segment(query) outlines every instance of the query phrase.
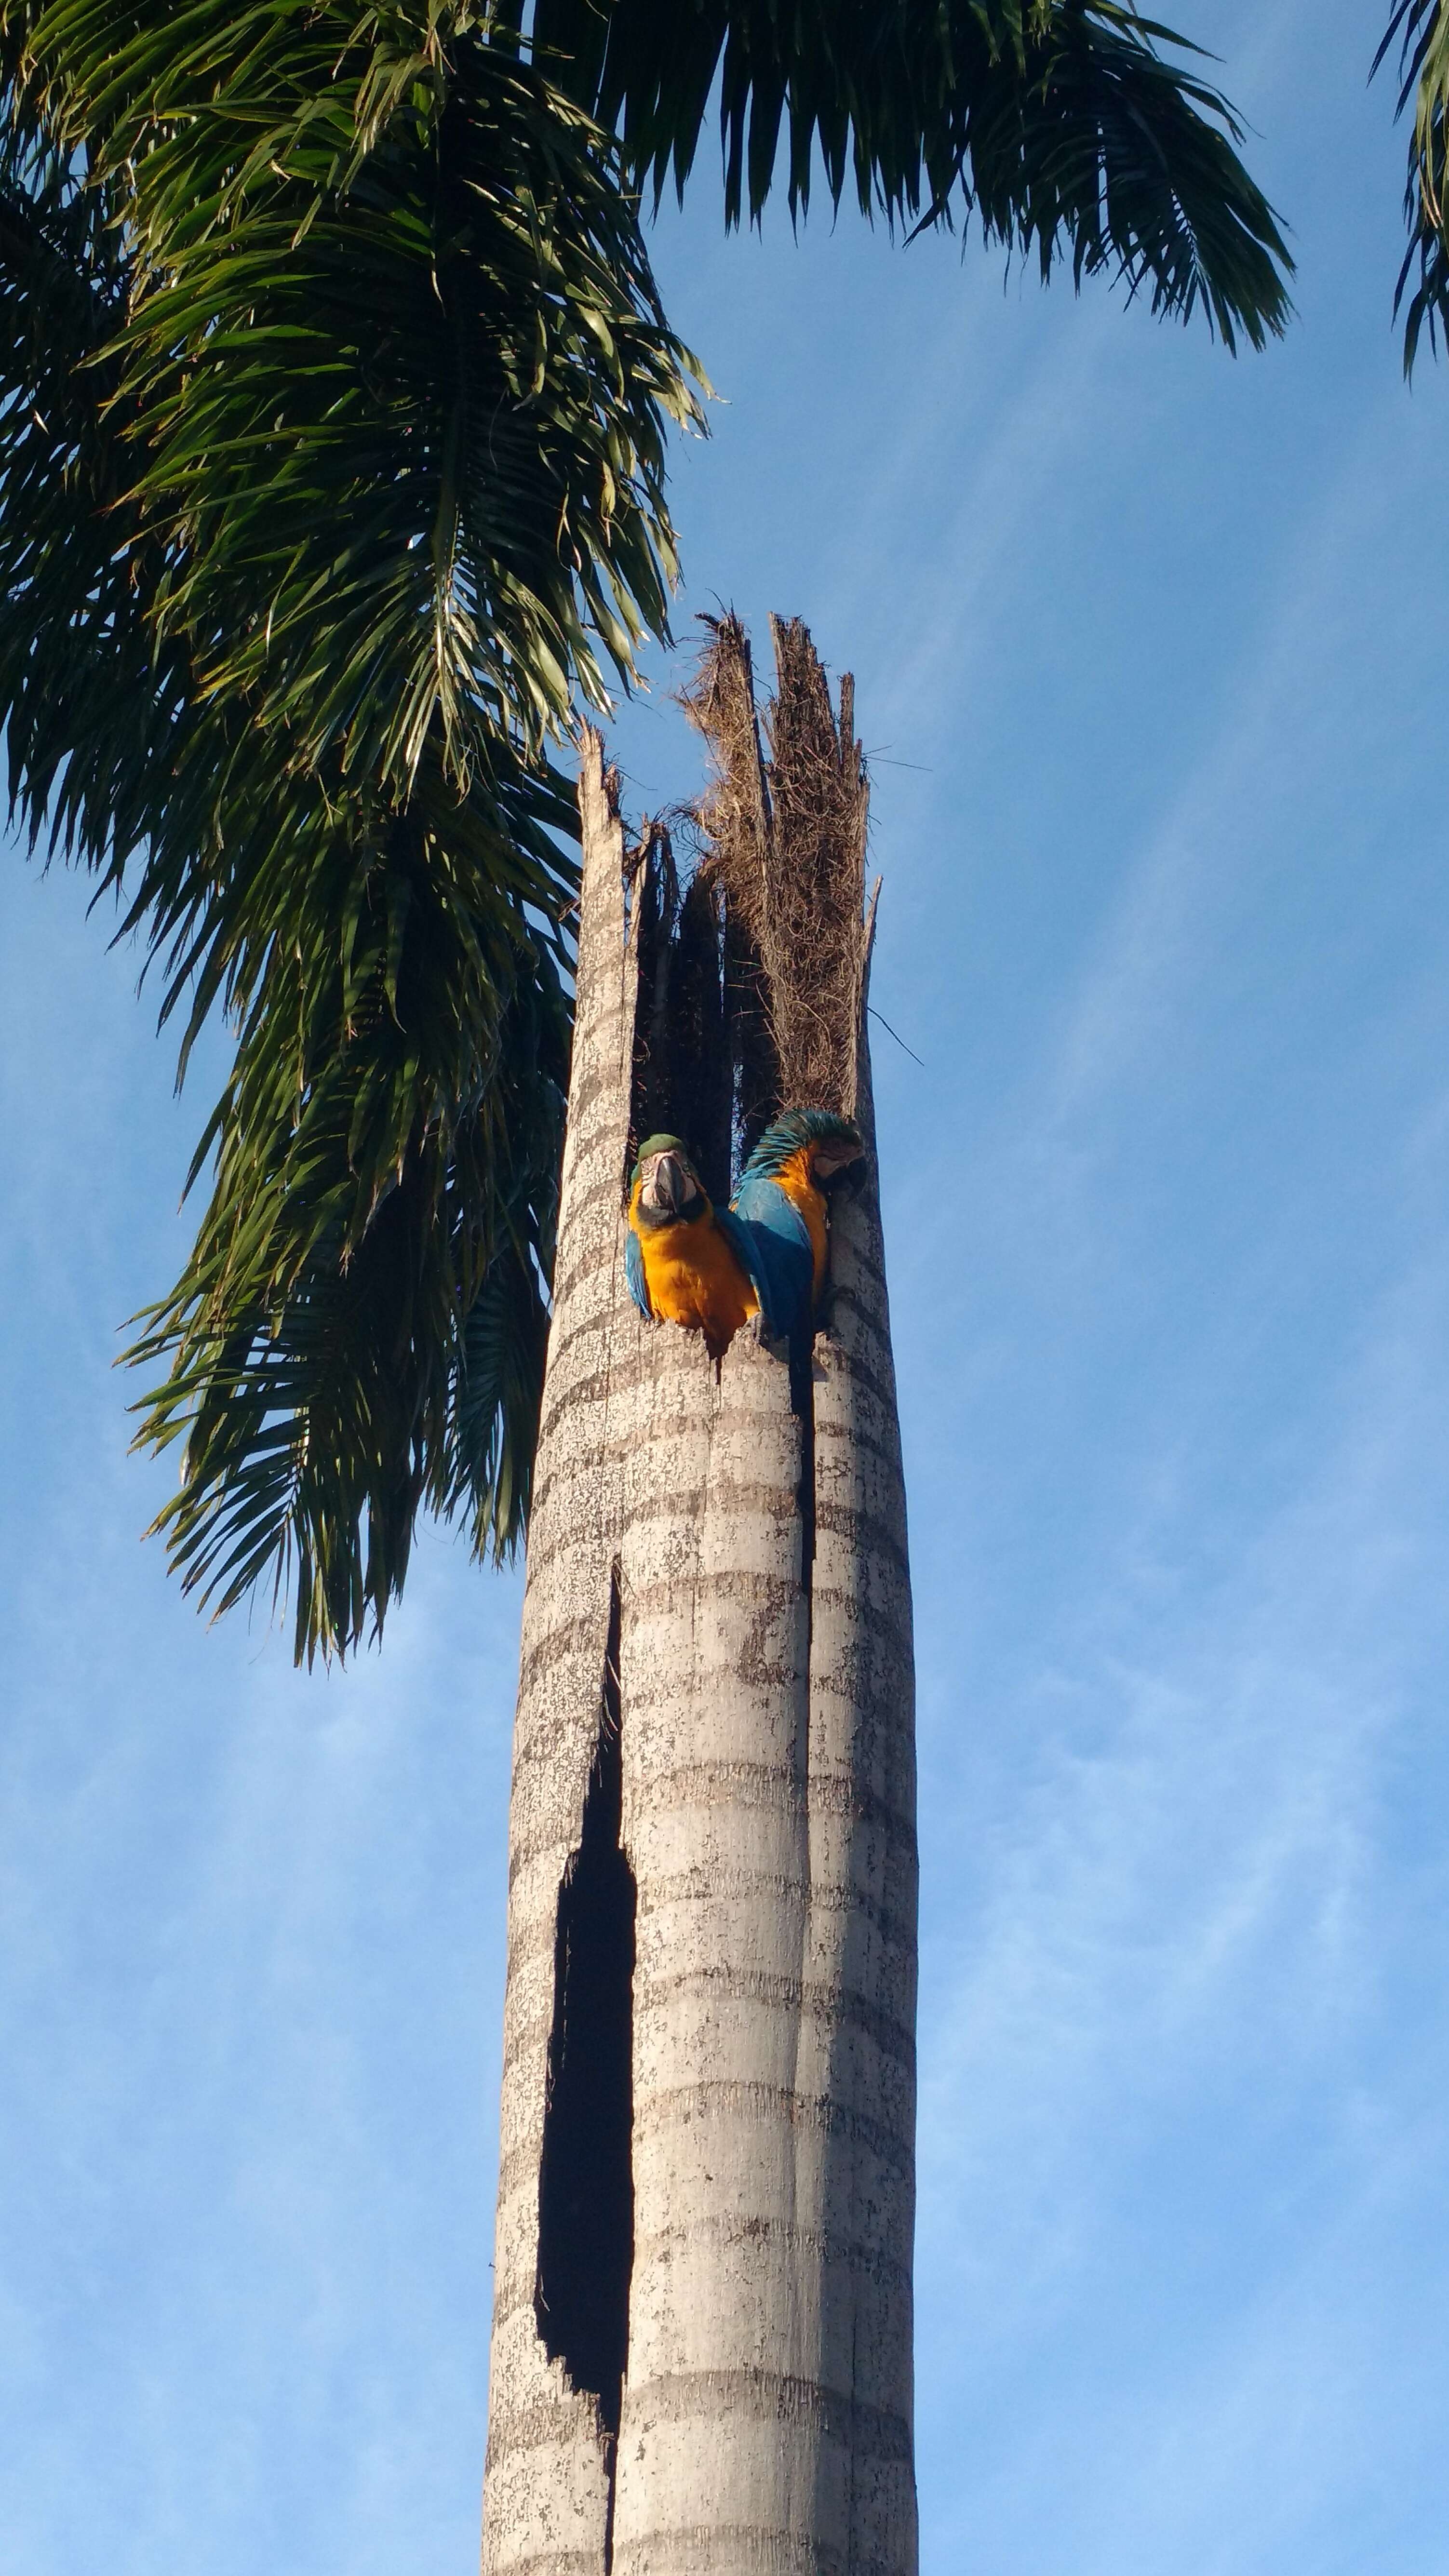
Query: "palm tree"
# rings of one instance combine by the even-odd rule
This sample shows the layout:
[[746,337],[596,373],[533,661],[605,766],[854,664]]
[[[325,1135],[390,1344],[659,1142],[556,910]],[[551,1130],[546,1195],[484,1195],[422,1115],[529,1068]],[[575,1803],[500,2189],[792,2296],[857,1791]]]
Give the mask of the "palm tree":
[[731,619],[718,628],[692,701],[715,756],[702,866],[683,897],[661,834],[630,850],[597,735],[586,741],[577,1009],[551,1343],[525,1606],[510,1835],[509,1946],[484,2548],[488,2576],[556,2564],[677,2571],[704,2566],[915,2569],[911,2364],[916,1876],[912,1644],[904,1501],[879,1212],[872,1167],[832,1225],[830,1314],[803,1369],[741,1332],[716,1367],[698,1336],[642,1322],[623,1288],[623,1176],[661,1101],[688,1105],[710,1193],[728,1190],[731,1134],[803,1100],[853,1116],[873,1143],[864,1007],[871,927],[863,907],[867,792],[848,679],[837,715],[804,627],[776,625],[777,682],[761,761],[746,639]]
[[1271,212],[1236,158],[1232,113],[1125,0],[805,0],[534,0],[1,0],[0,680],[13,806],[36,839],[89,867],[145,937],[186,1056],[211,1012],[228,1015],[236,1056],[196,1154],[213,1185],[187,1270],[145,1321],[137,1352],[158,1371],[140,1436],[184,1445],[181,1488],[161,1519],[184,1581],[218,1606],[294,1578],[298,1655],[345,1650],[401,1589],[418,1506],[470,1509],[479,1551],[512,1549],[534,1501],[511,1826],[510,1939],[486,2543],[493,2568],[867,2567],[909,2576],[915,2553],[910,2374],[915,1868],[908,1572],[883,1265],[872,1183],[838,1217],[830,1324],[803,1368],[741,1337],[721,1363],[624,1307],[618,1250],[630,1126],[659,1092],[693,1097],[725,1187],[731,1132],[806,1094],[869,1121],[863,775],[847,692],[836,715],[803,629],[783,629],[766,771],[743,637],[719,633],[697,710],[718,757],[705,867],[685,895],[660,836],[629,857],[595,733],[584,732],[581,877],[558,742],[666,625],[675,549],[663,492],[666,431],[702,427],[703,374],[661,313],[640,230],[640,191],[685,184],[718,82],[729,222],[760,216],[783,152],[793,212],[822,183],[902,228],[967,220],[1048,275],[1060,257],[1255,346],[1284,325],[1286,254]]
[[640,192],[685,185],[718,86],[729,222],[759,218],[780,168],[793,213],[820,187],[903,229],[962,221],[1041,269],[1116,273],[1160,310],[1256,344],[1284,326],[1286,251],[1222,99],[1127,0],[818,0],[786,13],[757,0],[0,0],[0,675],[12,806],[33,837],[88,868],[146,942],[182,1061],[209,1015],[226,1015],[236,1050],[193,1166],[212,1181],[191,1259],[136,1344],[155,1374],[139,1436],[182,1449],[181,1485],[161,1521],[184,1582],[220,1608],[261,1580],[294,1587],[297,1654],[346,1650],[401,1589],[418,1507],[469,1511],[479,1552],[509,1553],[526,1525],[547,1323],[575,929],[574,808],[553,758],[579,707],[601,709],[646,636],[664,637],[676,555],[663,489],[667,430],[701,428],[702,374],[661,313],[641,230]]

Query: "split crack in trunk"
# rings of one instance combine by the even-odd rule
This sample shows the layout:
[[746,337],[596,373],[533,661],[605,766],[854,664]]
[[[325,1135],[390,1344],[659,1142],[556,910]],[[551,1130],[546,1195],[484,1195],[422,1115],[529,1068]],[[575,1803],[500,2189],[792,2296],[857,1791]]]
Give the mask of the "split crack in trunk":
[[549,2360],[561,2361],[572,2389],[594,2397],[604,2446],[608,2494],[603,2566],[611,2568],[617,2442],[628,2350],[629,2297],[634,2241],[632,2030],[637,1888],[622,1840],[621,1589],[618,1565],[613,1568],[598,1733],[584,1801],[579,1845],[570,1855],[559,1887],[555,1935],[553,2020],[549,2048],[540,2175],[535,2317]]

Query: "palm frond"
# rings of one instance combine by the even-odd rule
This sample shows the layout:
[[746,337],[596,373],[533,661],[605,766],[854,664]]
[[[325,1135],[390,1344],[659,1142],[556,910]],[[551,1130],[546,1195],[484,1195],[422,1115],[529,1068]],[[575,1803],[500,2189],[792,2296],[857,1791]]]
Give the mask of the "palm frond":
[[[275,1044],[277,1026],[306,1017],[313,972],[279,942],[247,1016],[234,1072],[201,1153],[216,1152],[216,1179],[186,1274],[144,1323],[132,1357],[165,1370],[144,1403],[141,1438],[156,1449],[182,1443],[182,1485],[158,1519],[187,1588],[221,1611],[269,1572],[278,1589],[294,1577],[297,1656],[351,1645],[401,1591],[418,1507],[469,1508],[478,1550],[506,1557],[524,1533],[542,1369],[568,1046],[568,1004],[550,940],[515,933],[513,952],[480,955],[478,986],[451,1016],[440,994],[418,991],[419,977],[449,971],[457,946],[415,922],[395,980],[390,956],[405,855],[380,856],[360,909],[345,973],[350,1036],[338,1043],[339,991],[321,1009],[300,1071]],[[474,1033],[472,1060],[428,1061],[417,1040],[450,1022]],[[417,910],[431,903],[425,854],[413,890]]]
[[107,355],[124,320],[132,276],[119,230],[117,194],[60,149],[12,95],[0,132],[0,669],[11,810],[39,837],[115,882],[158,821],[156,782],[174,771],[191,692],[185,647],[158,648],[146,616],[157,568],[140,541],[116,362]]
[[787,12],[767,0],[539,0],[532,22],[536,58],[621,137],[632,166],[660,192],[671,177],[683,192],[718,80],[727,222],[761,215],[784,141],[791,213],[806,210],[817,166],[833,206],[852,183],[861,210],[907,226],[976,219],[986,239],[1036,259],[1044,276],[1064,257],[1078,278],[1106,267],[1150,294],[1153,309],[1187,318],[1200,308],[1231,348],[1239,331],[1255,346],[1285,327],[1290,259],[1273,211],[1237,156],[1243,132],[1224,97],[1187,65],[1165,61],[1162,47],[1193,57],[1197,50],[1124,0],[802,0]]
[[[399,1590],[418,1501],[469,1510],[479,1542],[506,1553],[523,1529],[541,1356],[567,1049],[573,795],[546,755],[577,694],[598,698],[646,626],[662,632],[674,551],[661,488],[666,419],[696,416],[686,358],[663,324],[612,145],[509,50],[426,59],[424,14],[316,8],[0,7],[0,65],[10,78],[0,159],[0,672],[14,813],[122,895],[123,927],[142,932],[187,1056],[211,1012],[230,1016],[237,1060],[197,1151],[211,1194],[186,1272],[146,1319],[136,1353],[155,1373],[139,1437],[183,1451],[182,1487],[161,1521],[185,1581],[218,1607],[266,1576],[295,1585],[298,1653],[346,1649]],[[486,1281],[523,1262],[505,1309],[516,1342],[490,1380],[465,1362],[464,1329]]]
[[1449,174],[1449,8],[1444,0],[1398,0],[1374,60],[1374,73],[1397,44],[1401,84],[1395,109],[1400,116],[1413,104],[1404,205],[1408,244],[1395,289],[1394,312],[1404,314],[1403,372],[1410,378],[1422,335],[1435,353],[1441,328],[1449,342],[1449,206],[1446,202],[1446,178]]
[[169,551],[154,610],[157,632],[189,638],[207,695],[245,695],[253,722],[286,725],[295,755],[403,792],[436,717],[450,770],[464,780],[501,729],[535,752],[567,721],[573,695],[607,703],[600,653],[626,678],[642,634],[664,632],[676,558],[663,498],[664,422],[701,423],[691,360],[663,321],[631,199],[593,120],[508,50],[458,32],[446,53],[416,40],[432,14],[260,0],[232,11],[55,0],[30,31],[33,96],[62,149],[86,148],[101,186],[124,190],[134,272],[125,329],[114,346],[122,393],[138,415],[133,501]]

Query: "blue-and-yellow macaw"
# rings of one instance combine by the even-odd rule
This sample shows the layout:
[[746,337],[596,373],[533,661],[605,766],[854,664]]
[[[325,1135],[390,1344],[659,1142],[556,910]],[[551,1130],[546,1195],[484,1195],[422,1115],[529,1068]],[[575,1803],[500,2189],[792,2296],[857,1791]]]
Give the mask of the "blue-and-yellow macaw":
[[702,1331],[711,1356],[718,1360],[741,1325],[759,1309],[760,1299],[752,1274],[753,1250],[747,1230],[728,1209],[714,1209],[681,1139],[660,1133],[644,1140],[631,1179],[625,1252],[626,1279],[634,1303],[646,1317],[667,1319]]
[[793,1341],[813,1331],[825,1286],[828,1249],[827,1187],[863,1158],[864,1141],[854,1122],[824,1110],[804,1109],[787,1112],[766,1130],[749,1159],[732,1202],[732,1211],[747,1231],[751,1249],[748,1264],[768,1332]]

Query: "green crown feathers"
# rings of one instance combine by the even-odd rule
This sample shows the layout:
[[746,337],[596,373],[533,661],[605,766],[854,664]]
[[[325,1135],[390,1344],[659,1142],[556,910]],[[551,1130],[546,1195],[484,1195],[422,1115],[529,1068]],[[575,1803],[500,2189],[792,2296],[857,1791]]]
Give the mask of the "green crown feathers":
[[631,1187],[638,1181],[644,1161],[664,1152],[674,1152],[681,1156],[690,1169],[694,1170],[693,1160],[688,1146],[681,1138],[670,1134],[660,1133],[649,1136],[641,1143],[631,1177]]

